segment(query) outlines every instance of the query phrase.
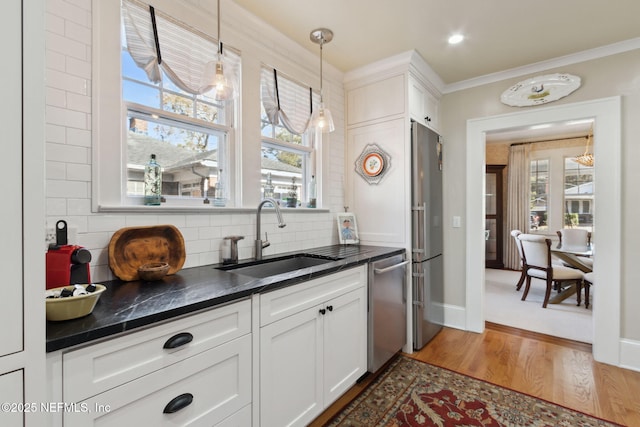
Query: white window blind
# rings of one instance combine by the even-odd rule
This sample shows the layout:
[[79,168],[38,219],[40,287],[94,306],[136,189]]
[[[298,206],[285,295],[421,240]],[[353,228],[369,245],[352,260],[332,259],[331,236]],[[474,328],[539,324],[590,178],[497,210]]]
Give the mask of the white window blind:
[[319,97],[316,93],[312,95],[309,87],[306,87],[278,73],[273,68],[263,67],[261,73],[261,97],[263,106],[270,123],[276,126],[282,126],[292,133],[298,135],[303,134],[307,129],[309,125],[311,114],[311,102],[316,109],[319,102]]
[[[209,83],[214,75],[218,49],[218,43],[210,37],[171,18],[156,9],[155,14],[160,61],[157,54],[156,43],[149,5],[133,0],[124,0],[122,4],[122,15],[127,47],[136,64],[144,70],[151,82],[158,83],[162,77],[162,71],[178,87],[188,93],[198,95],[209,91],[213,88]],[[238,81],[240,62],[240,56],[226,47],[223,51],[225,58],[225,72],[233,73]]]

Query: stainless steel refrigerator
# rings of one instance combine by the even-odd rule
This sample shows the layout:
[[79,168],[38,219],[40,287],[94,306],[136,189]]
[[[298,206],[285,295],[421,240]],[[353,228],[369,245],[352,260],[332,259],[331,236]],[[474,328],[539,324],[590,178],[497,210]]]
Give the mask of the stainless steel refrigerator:
[[443,300],[444,296],[443,265],[443,227],[442,208],[443,204],[442,163],[442,148],[441,137],[432,130],[416,122],[412,122],[412,279],[413,305],[413,349],[420,349],[440,331],[444,322]]

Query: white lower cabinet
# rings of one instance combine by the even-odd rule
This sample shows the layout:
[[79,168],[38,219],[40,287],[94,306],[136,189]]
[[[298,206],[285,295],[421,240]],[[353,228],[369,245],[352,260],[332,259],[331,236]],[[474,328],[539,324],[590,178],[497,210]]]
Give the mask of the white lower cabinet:
[[0,375],[0,401],[4,405],[0,419],[3,426],[19,427],[24,425],[23,418],[24,414],[30,412],[36,412],[40,410],[40,406],[29,406],[25,407],[23,384],[23,370],[19,370]]
[[[354,384],[359,377],[366,372],[366,318],[367,312],[366,271],[363,266],[329,276],[261,295],[261,317],[268,322],[263,324],[260,331],[260,427],[305,426]],[[280,320],[269,321],[274,317]]]
[[62,422],[65,427],[146,425],[161,426],[251,426],[252,366],[251,302],[244,300],[99,343],[63,353],[61,357],[63,398],[65,405]]

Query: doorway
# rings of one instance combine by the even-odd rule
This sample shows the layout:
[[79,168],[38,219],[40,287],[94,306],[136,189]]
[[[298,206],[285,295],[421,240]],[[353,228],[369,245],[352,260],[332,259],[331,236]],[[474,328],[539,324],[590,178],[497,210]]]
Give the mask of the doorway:
[[[553,122],[593,118],[594,124],[595,158],[595,173],[599,187],[608,189],[599,194],[599,202],[595,212],[594,226],[598,231],[598,253],[594,267],[596,277],[606,277],[610,286],[607,292],[600,293],[593,303],[594,334],[593,339],[593,355],[596,360],[615,365],[620,361],[620,287],[621,271],[620,267],[621,209],[620,165],[621,161],[621,97],[612,97],[603,99],[556,106],[542,107],[531,110],[467,121],[466,202],[467,231],[466,237],[466,326],[468,330],[480,332],[484,330],[484,219],[485,136],[487,132]],[[597,141],[607,141],[598,145]]]

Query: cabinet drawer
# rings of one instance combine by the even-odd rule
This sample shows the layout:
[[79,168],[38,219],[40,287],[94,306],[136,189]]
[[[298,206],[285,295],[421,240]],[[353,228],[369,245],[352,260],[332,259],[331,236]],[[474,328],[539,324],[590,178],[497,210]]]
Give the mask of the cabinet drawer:
[[366,285],[366,266],[363,265],[296,285],[260,295],[260,326],[263,326],[321,303],[329,299]]
[[[228,421],[233,426],[234,414],[251,403],[251,335],[246,335],[230,342],[198,354],[192,357],[79,403],[77,411],[64,414],[64,427],[111,426],[119,427],[130,425],[167,426],[211,426]],[[168,404],[177,398],[189,394],[193,397],[190,403],[172,413],[164,413]]]
[[[63,372],[63,397],[66,402],[77,402],[172,364],[250,332],[251,328],[251,312],[249,299],[177,320],[62,354]],[[171,341],[177,341],[189,335],[193,337],[190,341],[176,347],[165,349],[164,346]]]

